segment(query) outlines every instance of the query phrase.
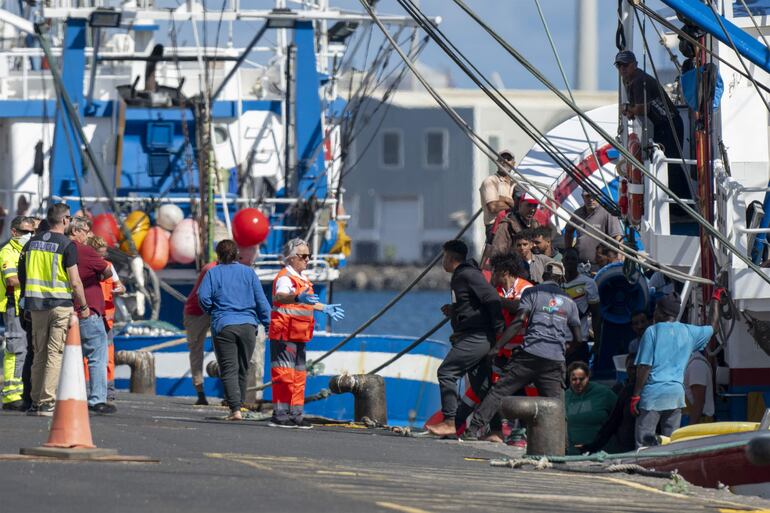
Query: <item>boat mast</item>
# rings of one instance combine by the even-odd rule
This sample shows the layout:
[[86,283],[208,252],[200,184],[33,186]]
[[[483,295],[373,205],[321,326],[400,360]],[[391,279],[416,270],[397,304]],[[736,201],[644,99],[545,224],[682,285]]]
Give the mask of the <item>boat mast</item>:
[[[712,111],[712,95],[709,90],[709,81],[702,78],[699,82],[700,92],[699,96],[702,100],[695,118],[695,138],[698,198],[701,215],[712,225],[714,224],[713,169],[711,141]],[[702,225],[699,229],[700,246],[701,272],[702,277],[711,280],[715,279],[714,257],[712,241]],[[704,48],[697,49],[696,60],[699,69],[706,70],[710,59],[708,54]],[[706,305],[712,294],[713,289],[712,285],[704,284],[703,289],[702,314],[705,320],[707,314]],[[699,42],[705,47],[711,45],[711,37],[704,33]]]

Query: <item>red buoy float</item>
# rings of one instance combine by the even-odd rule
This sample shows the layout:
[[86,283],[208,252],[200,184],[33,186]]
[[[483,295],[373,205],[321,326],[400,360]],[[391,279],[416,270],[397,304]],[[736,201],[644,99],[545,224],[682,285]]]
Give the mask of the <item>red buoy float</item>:
[[92,230],[94,234],[104,239],[108,246],[112,247],[116,246],[120,237],[120,229],[116,220],[112,213],[101,213],[94,217]]
[[236,243],[240,246],[252,246],[260,244],[266,239],[269,233],[269,222],[262,212],[255,208],[246,208],[239,211],[234,215],[232,226],[233,237]]
[[159,227],[153,227],[149,229],[143,241],[140,253],[142,258],[153,270],[157,271],[162,269],[168,264],[170,249],[169,236],[165,230]]

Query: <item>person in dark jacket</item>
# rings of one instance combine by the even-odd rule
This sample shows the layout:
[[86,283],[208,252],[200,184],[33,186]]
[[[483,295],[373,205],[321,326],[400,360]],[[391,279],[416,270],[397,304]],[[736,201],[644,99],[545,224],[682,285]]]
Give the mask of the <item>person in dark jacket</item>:
[[476,375],[481,379],[487,378],[491,370],[486,356],[496,339],[496,335],[504,329],[500,298],[496,290],[485,278],[475,262],[467,259],[468,248],[461,240],[451,240],[444,244],[443,267],[446,272],[453,273],[450,284],[454,303],[442,306],[442,313],[450,317],[453,333],[451,337],[452,348],[437,371],[441,397],[443,419],[441,423],[428,426],[428,430],[438,436],[456,436],[455,420],[458,400],[457,381],[468,372],[472,380]]
[[238,247],[234,241],[227,239],[219,242],[216,247],[218,265],[210,269],[205,275],[198,290],[199,302],[202,310],[211,316],[211,329],[215,354],[220,368],[220,378],[223,384],[225,401],[231,410],[228,420],[242,420],[240,409],[246,394],[248,366],[256,343],[256,331],[258,321],[267,329],[270,323],[270,306],[260,282],[252,268],[238,263]]
[[[636,417],[631,413],[630,404],[633,393],[636,377],[636,367],[635,363],[636,353],[629,353],[626,359],[626,371],[628,379],[618,394],[617,402],[609,416],[600,429],[593,441],[579,448],[581,452],[593,453],[604,449],[610,452],[627,452],[635,450],[635,425]],[[614,438],[613,443],[609,443]]]

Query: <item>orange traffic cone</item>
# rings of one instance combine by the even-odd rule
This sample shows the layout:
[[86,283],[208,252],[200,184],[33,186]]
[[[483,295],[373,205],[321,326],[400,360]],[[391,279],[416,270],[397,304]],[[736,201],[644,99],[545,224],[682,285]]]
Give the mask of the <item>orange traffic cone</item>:
[[72,448],[94,448],[90,427],[82,352],[80,337],[79,322],[77,316],[73,313],[71,317],[63,357],[63,361],[57,393],[57,399],[48,440],[44,447]]

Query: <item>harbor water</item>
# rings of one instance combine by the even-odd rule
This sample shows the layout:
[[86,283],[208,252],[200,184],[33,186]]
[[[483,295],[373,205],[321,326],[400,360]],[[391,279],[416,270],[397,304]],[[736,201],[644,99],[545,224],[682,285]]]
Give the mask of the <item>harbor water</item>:
[[[363,333],[375,335],[398,335],[414,337],[420,337],[443,318],[439,308],[450,301],[449,291],[411,291]],[[342,321],[333,323],[332,330],[338,333],[350,333],[376,313],[400,292],[395,290],[368,291],[350,290],[334,290],[332,301],[341,304],[345,310],[345,317]],[[448,341],[451,330],[447,325],[430,337],[433,339]]]

